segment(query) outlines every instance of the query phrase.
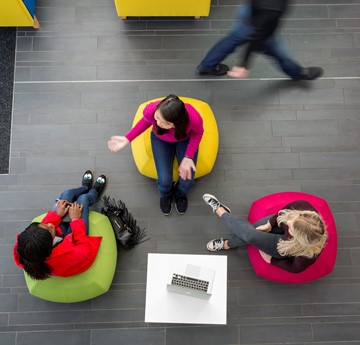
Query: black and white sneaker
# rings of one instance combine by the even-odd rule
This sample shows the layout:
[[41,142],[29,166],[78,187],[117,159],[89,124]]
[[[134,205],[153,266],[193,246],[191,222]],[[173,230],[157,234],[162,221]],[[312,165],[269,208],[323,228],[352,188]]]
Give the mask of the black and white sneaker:
[[172,197],[161,197],[160,200],[160,208],[163,214],[167,216],[171,214],[172,210]]
[[220,203],[218,199],[214,196],[210,194],[205,194],[204,193],[203,198],[206,204],[208,204],[212,209],[214,214],[219,207],[223,207],[224,208],[226,212],[231,213],[231,212],[230,208]]
[[89,191],[92,188],[93,184],[93,175],[91,171],[92,170],[88,170],[83,174],[82,181],[82,186],[84,186],[88,187]]
[[227,241],[227,239],[219,238],[221,239],[215,239],[208,242],[206,246],[207,250],[214,252],[216,251],[227,250],[226,248],[225,250],[225,241]]
[[181,215],[185,213],[187,209],[188,205],[188,201],[186,196],[180,197],[176,197],[175,195],[175,203],[176,211]]
[[98,193],[97,200],[99,200],[106,186],[107,182],[106,176],[104,175],[100,175],[95,182],[93,186],[93,190],[94,188],[97,192]]

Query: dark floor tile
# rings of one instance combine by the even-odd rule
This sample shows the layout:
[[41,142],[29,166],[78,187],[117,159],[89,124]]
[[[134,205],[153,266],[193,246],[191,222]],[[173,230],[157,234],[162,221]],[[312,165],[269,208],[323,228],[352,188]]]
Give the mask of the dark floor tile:
[[16,334],[14,333],[9,332],[7,333],[0,333],[0,340],[2,344],[11,345],[15,345],[16,338]]
[[16,294],[11,294],[7,293],[6,296],[6,298],[2,298],[0,301],[0,309],[2,313],[7,312],[13,312],[17,310],[18,303]]
[[330,323],[328,324],[314,324],[313,327],[314,341],[348,341],[350,342],[358,340],[358,323]]
[[299,325],[288,324],[284,325],[261,325],[261,332],[259,332],[259,326],[239,326],[240,340],[240,344],[255,344],[261,342],[267,343],[286,342],[290,343],[295,342],[307,342],[312,340],[312,330],[310,324],[301,324]]
[[329,17],[332,18],[345,18],[349,19],[354,18],[359,18],[360,16],[360,4],[339,4],[335,5],[329,5],[328,7],[329,13]]
[[105,343],[109,345],[115,345],[119,344],[119,340],[123,345],[131,345],[136,344],[140,345],[155,344],[163,345],[167,344],[166,339],[166,332],[164,328],[160,328],[156,329],[139,329],[99,330],[92,330],[92,345],[101,345]]
[[166,345],[178,345],[186,343],[194,345],[209,344],[209,345],[222,344],[239,344],[239,340],[238,331],[237,327],[233,326],[214,326],[212,327],[206,326],[202,327],[176,328],[168,328],[166,332]]
[[53,345],[59,345],[64,343],[82,345],[86,345],[90,344],[91,335],[90,331],[84,331],[78,330],[80,331],[61,331],[63,332],[55,331],[21,332],[17,334],[17,339],[16,345],[26,345],[30,343],[36,343],[40,345],[44,344],[48,344],[50,338]]

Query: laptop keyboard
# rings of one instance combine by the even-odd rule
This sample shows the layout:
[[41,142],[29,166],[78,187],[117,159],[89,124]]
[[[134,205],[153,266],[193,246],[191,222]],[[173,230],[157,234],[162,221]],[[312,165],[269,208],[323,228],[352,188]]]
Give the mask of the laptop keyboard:
[[194,278],[174,273],[172,277],[172,281],[171,284],[174,285],[195,290],[207,292],[208,290],[209,282],[207,281]]

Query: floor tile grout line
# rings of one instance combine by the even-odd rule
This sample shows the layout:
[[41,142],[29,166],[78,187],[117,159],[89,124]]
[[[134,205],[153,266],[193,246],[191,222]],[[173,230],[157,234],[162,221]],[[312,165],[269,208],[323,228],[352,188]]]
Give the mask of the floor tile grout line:
[[[207,79],[136,79],[120,80],[116,79],[112,80],[63,80],[41,81],[16,81],[15,84],[50,84],[73,83],[120,83],[143,82],[199,82],[209,81],[226,82],[230,81],[234,82],[245,81],[254,81],[291,80],[287,78],[247,78],[239,80],[240,79],[223,79],[209,78]],[[360,80],[360,77],[323,77],[316,80]]]

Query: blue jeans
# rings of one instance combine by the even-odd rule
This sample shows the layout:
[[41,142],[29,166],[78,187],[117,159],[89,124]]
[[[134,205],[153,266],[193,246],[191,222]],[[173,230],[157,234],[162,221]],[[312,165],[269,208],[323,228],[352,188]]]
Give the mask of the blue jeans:
[[[158,186],[161,197],[166,198],[171,197],[173,184],[173,163],[175,155],[179,163],[183,160],[189,139],[173,143],[164,141],[160,139],[151,131],[151,138],[152,150],[156,167],[158,178]],[[192,178],[185,180],[180,177],[176,184],[175,195],[177,197],[181,197],[185,196],[189,190],[194,184],[194,171],[192,174]],[[193,160],[196,166],[197,156],[197,151]]]
[[[237,22],[231,33],[222,39],[212,47],[200,64],[199,66],[204,69],[211,69],[215,67],[229,55],[234,52],[237,47],[242,45],[248,43],[248,36],[252,33],[253,29],[250,24],[251,14],[249,6],[241,6],[239,10]],[[259,48],[259,52],[275,59],[278,63],[283,72],[292,78],[296,79],[302,71],[302,66],[297,63],[293,58],[289,49],[283,40],[279,37],[275,35],[271,35]]]
[[[89,207],[95,203],[98,195],[98,192],[94,189],[89,190],[86,186],[82,186],[82,187],[66,190],[60,195],[59,200],[65,200],[71,203],[76,202],[83,205],[82,214],[81,216],[84,220],[87,236],[89,233]],[[68,223],[62,222],[60,225],[64,237],[72,231]],[[56,204],[54,207],[54,212],[56,209]]]

